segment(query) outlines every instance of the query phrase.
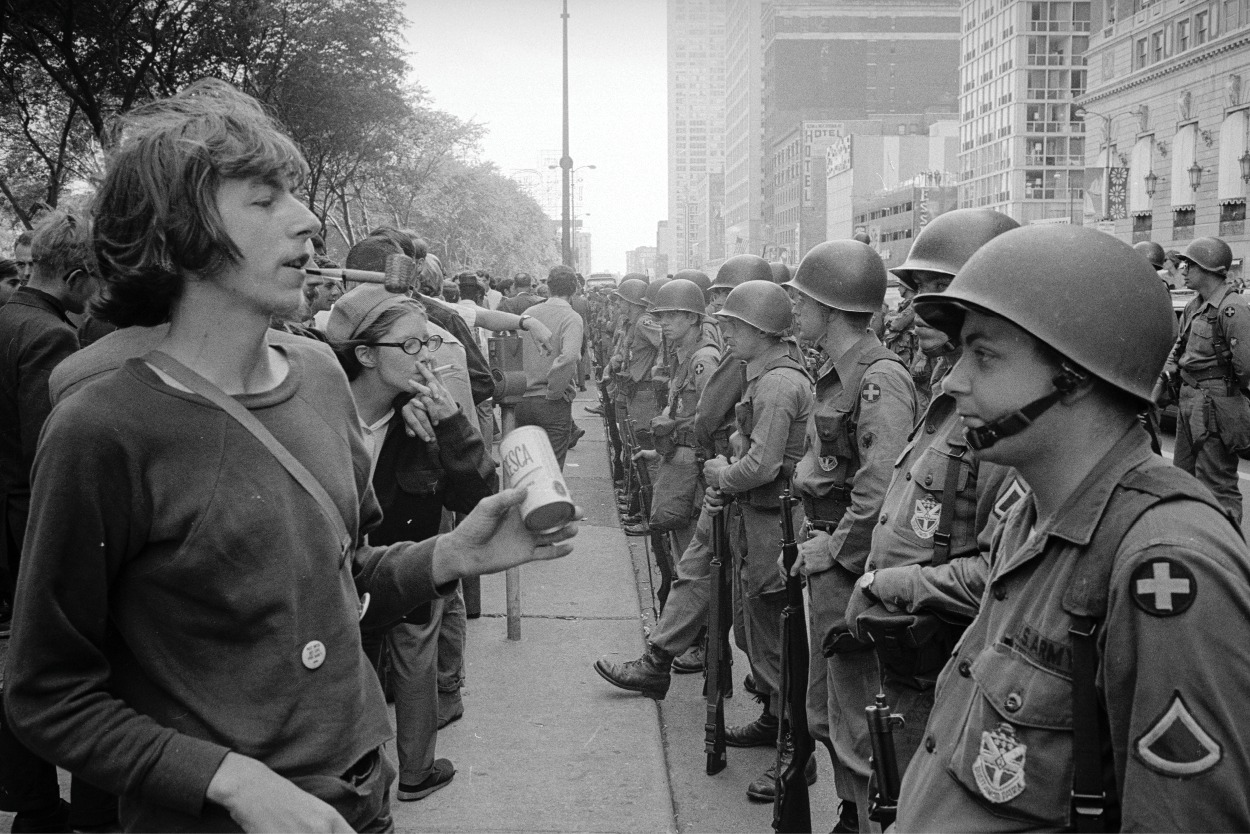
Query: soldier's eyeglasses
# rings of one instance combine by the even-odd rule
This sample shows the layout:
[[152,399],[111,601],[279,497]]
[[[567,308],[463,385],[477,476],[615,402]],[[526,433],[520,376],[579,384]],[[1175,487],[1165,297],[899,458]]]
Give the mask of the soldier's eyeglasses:
[[382,342],[367,343],[373,347],[397,347],[402,349],[406,354],[416,356],[424,346],[432,353],[437,351],[443,343],[443,337],[434,335],[426,339],[412,337],[402,342],[380,343]]
[[1177,264],[1177,270],[1183,272],[1188,271],[1189,267],[1189,262],[1184,260],[1180,260]]

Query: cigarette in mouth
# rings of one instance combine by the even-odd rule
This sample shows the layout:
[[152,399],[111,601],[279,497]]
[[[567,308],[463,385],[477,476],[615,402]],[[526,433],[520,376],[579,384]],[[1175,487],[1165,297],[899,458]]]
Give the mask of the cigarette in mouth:
[[431,369],[431,372],[436,374],[452,369],[454,366],[454,364],[447,364]]

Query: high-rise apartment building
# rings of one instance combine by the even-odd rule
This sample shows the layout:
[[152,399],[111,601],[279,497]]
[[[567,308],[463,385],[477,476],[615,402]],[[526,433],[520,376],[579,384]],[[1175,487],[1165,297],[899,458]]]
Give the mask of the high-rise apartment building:
[[1250,0],[1101,0],[1094,4],[1093,27],[1088,53],[1089,85],[1078,104],[1084,107],[1088,136],[1084,152],[1090,194],[1089,219],[1125,241],[1155,240],[1167,248],[1183,249],[1189,239],[1207,236],[1224,237],[1234,252],[1233,276],[1238,276],[1250,249],[1245,220],[1250,181]]
[[960,207],[986,207],[1003,212],[1023,223],[1049,222],[1082,223],[1084,195],[1085,126],[1073,101],[1085,93],[1087,81],[1086,56],[1091,31],[1091,2],[1087,0],[963,0],[960,72]]
[[764,0],[727,0],[725,36],[724,217],[727,255],[761,252],[766,242],[762,222],[763,168],[762,99],[762,64],[763,56],[761,26]]
[[651,277],[655,277],[657,252],[656,247],[648,246],[641,246],[626,252],[626,273],[638,273]]
[[797,245],[791,204],[778,211],[779,202],[788,204],[784,191],[773,187],[778,180],[777,163],[785,166],[783,138],[791,135],[802,122],[859,120],[889,114],[956,113],[960,40],[958,0],[908,0],[894,3],[877,0],[787,0],[767,3],[763,10],[762,103],[765,187],[760,208],[771,242],[787,249]]
[[697,184],[709,173],[722,170],[724,154],[726,0],[668,0],[668,222],[672,248],[669,252],[671,269],[680,269],[693,264],[695,259],[696,229],[691,227],[698,210]]

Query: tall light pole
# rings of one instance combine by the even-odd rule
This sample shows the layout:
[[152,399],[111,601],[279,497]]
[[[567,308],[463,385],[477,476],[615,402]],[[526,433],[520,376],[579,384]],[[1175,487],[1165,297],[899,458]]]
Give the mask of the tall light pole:
[[[575,176],[578,171],[585,170],[594,170],[597,166],[593,164],[589,164],[570,169],[564,169],[565,194],[567,201],[565,205],[566,221],[569,225],[570,233],[567,245],[570,257],[566,260],[565,264],[577,269],[576,252],[576,203],[575,196],[576,180]],[[553,169],[564,166],[548,165],[549,169]]]
[[568,64],[568,0],[563,0],[562,14],[563,42],[563,133],[562,156],[559,164],[562,169],[562,262],[567,266],[572,267],[570,186],[572,166],[569,144],[569,97]]

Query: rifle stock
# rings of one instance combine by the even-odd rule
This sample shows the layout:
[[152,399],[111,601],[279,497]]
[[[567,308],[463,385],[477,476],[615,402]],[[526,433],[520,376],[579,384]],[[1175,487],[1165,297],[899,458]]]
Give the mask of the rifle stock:
[[891,713],[891,708],[885,701],[884,692],[876,694],[875,703],[866,708],[872,754],[870,762],[872,770],[871,776],[869,818],[879,823],[883,830],[895,821],[901,784],[893,735],[894,726],[902,727],[905,719],[900,715]]
[[709,596],[705,684],[706,712],[705,730],[706,774],[715,775],[727,767],[725,736],[724,701],[725,681],[730,672],[727,632],[729,611],[727,599],[729,555],[726,507],[712,517],[712,549],[709,580],[711,584]]
[[779,728],[780,740],[789,735],[793,749],[790,759],[783,771],[781,751],[784,745],[779,743],[775,787],[773,829],[778,832],[812,832],[809,790],[806,775],[806,765],[814,751],[814,742],[808,728],[806,708],[809,665],[808,645],[801,577],[789,575],[799,555],[791,510],[796,501],[787,488],[780,497],[783,563],[786,569],[786,605],[782,613],[781,682],[780,701],[782,714]]

